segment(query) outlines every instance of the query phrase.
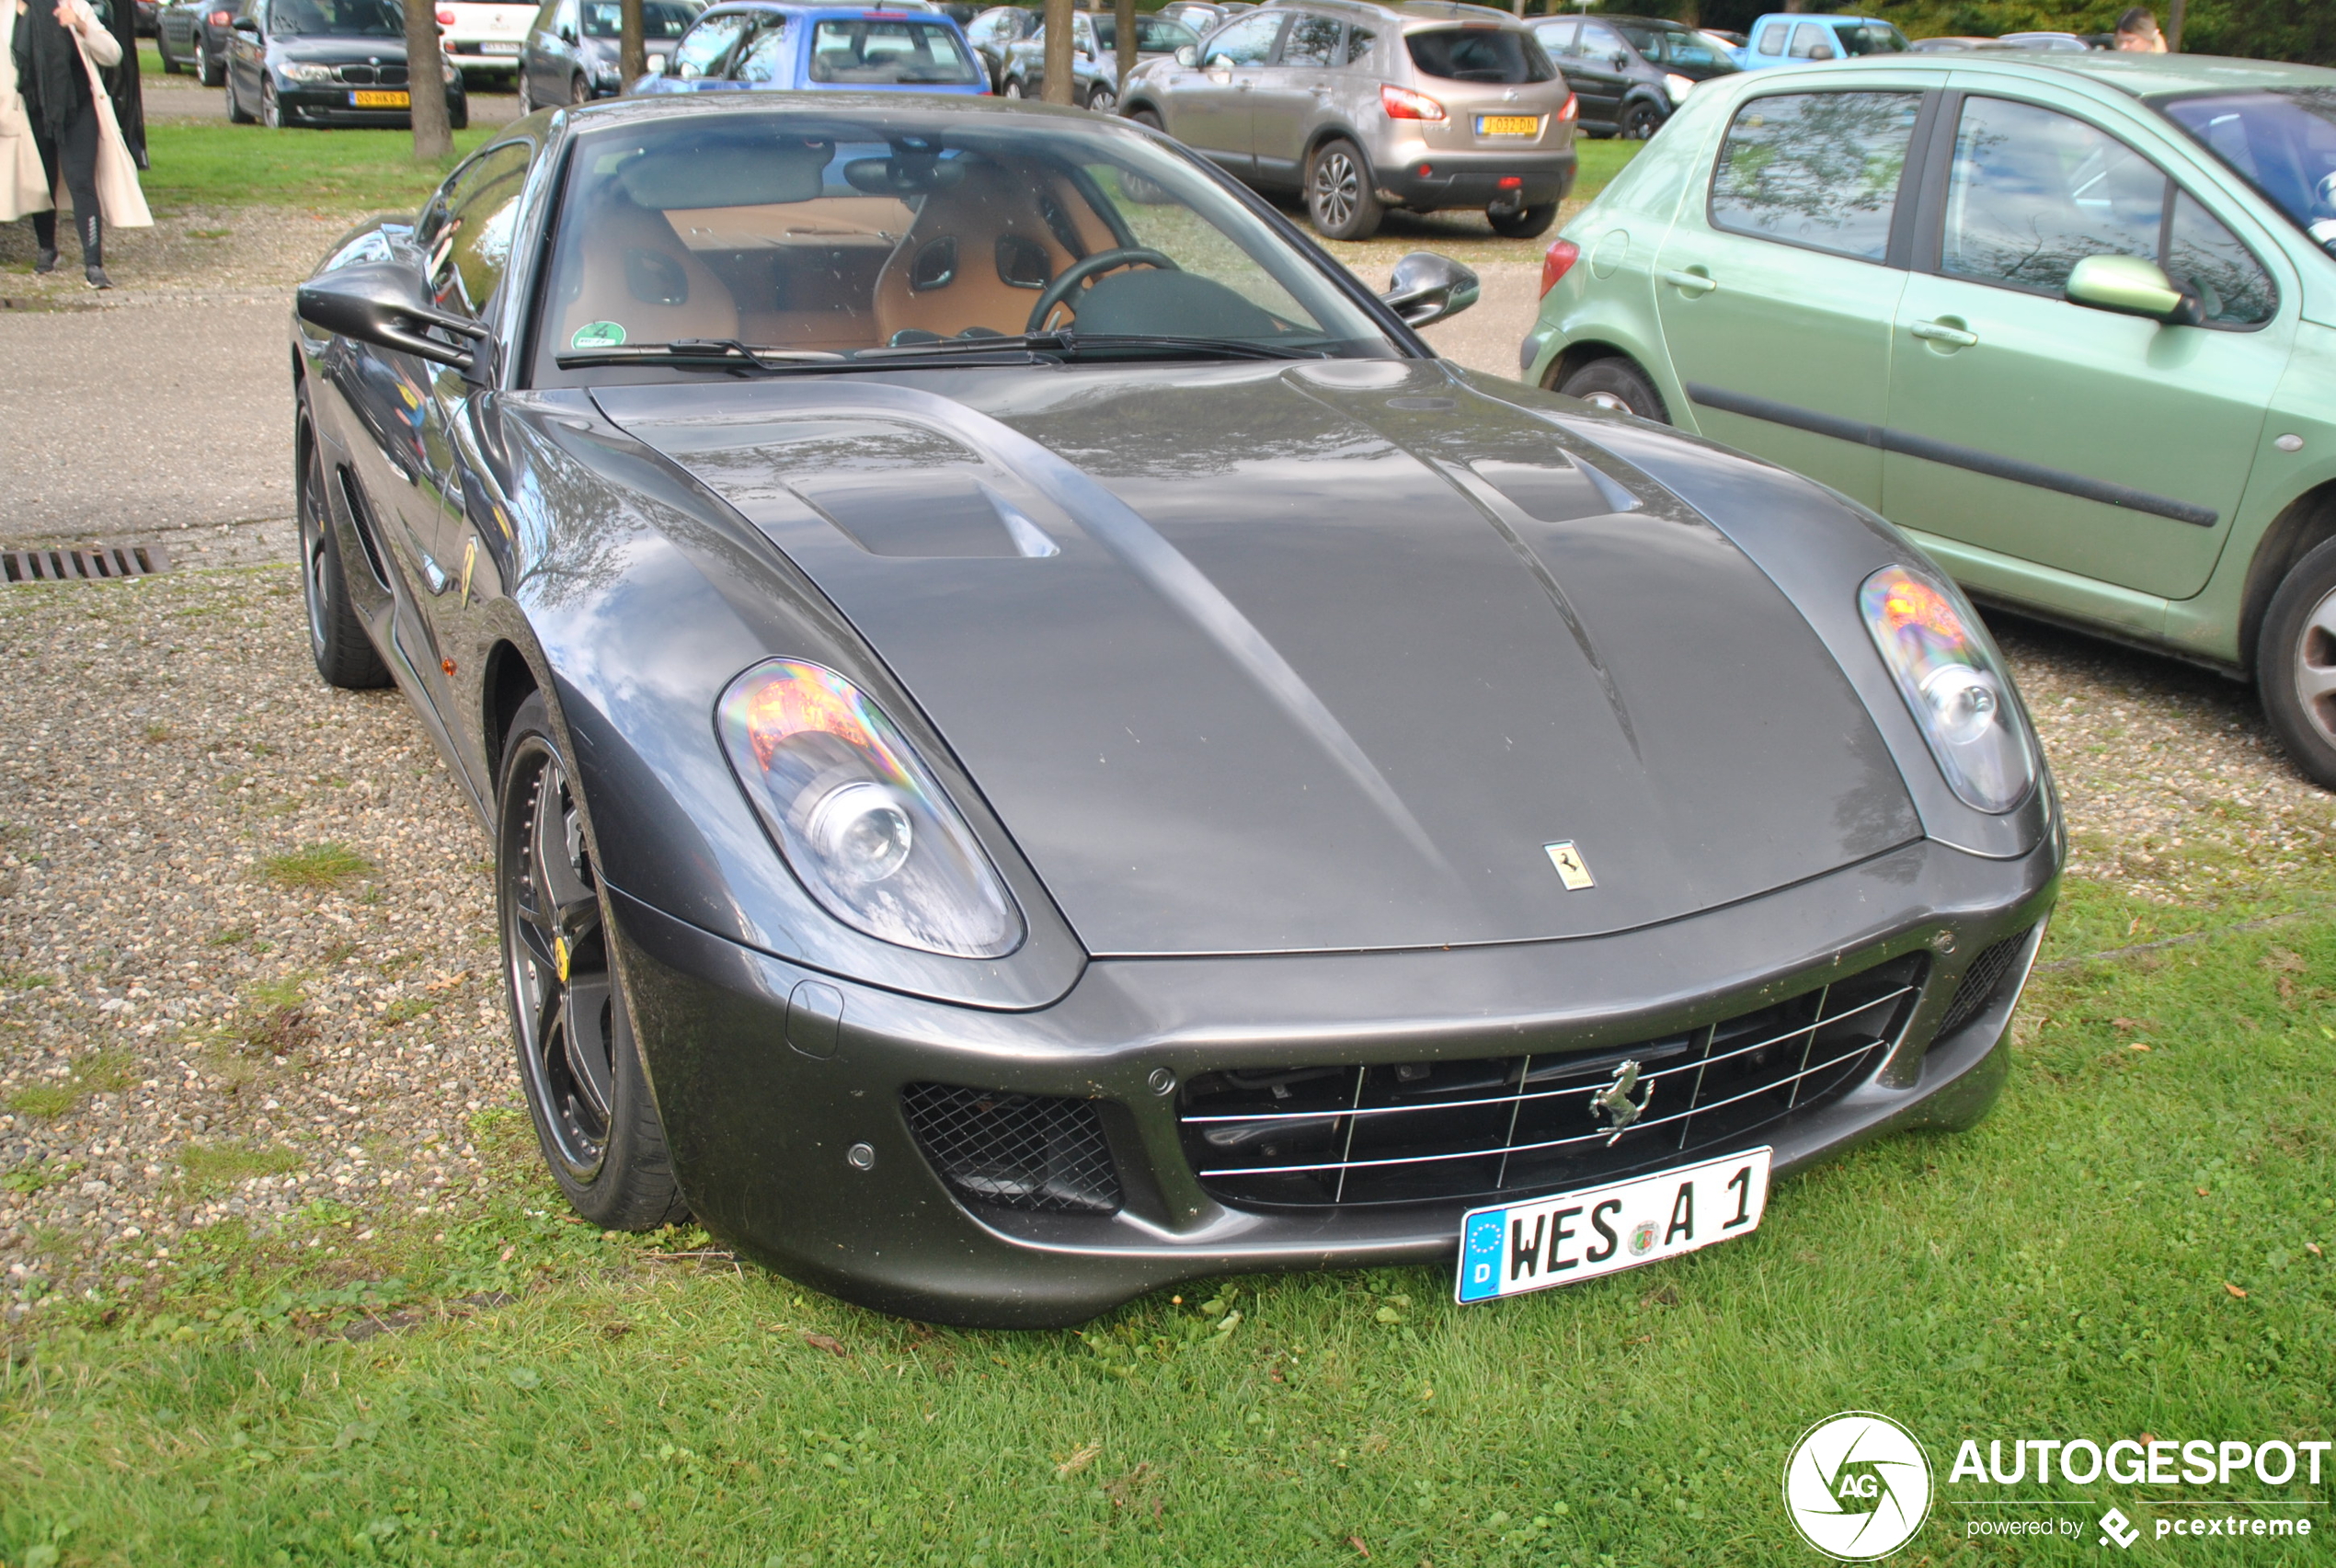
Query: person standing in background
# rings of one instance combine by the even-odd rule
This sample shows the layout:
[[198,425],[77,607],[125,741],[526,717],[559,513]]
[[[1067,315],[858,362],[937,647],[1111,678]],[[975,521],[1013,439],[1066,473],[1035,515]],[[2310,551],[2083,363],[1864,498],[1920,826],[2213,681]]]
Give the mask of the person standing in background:
[[2168,44],[2159,28],[2155,13],[2147,6],[2136,6],[2126,10],[2120,17],[2117,25],[2114,47],[2117,52],[2163,53],[2168,52]]
[[17,85],[12,45],[17,18],[15,6],[0,1],[0,221],[12,221],[52,207],[50,187]]
[[[101,255],[104,226],[151,227],[151,221],[99,68],[120,63],[124,52],[118,39],[86,0],[17,0],[11,52],[18,90],[52,192],[61,182],[71,197],[86,280],[93,289],[111,289]],[[36,271],[52,272],[58,260],[54,210],[33,214],[37,247]]]

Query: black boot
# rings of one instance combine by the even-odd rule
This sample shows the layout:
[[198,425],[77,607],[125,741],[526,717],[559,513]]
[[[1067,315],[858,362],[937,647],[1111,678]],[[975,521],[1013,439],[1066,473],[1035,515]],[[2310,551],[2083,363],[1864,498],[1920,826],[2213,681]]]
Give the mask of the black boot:
[[60,257],[56,245],[55,214],[53,211],[34,214],[32,220],[37,253],[34,270],[38,274],[51,274],[55,270]]
[[97,213],[76,216],[85,269],[85,278],[91,289],[109,290],[113,287],[102,266],[102,219]]

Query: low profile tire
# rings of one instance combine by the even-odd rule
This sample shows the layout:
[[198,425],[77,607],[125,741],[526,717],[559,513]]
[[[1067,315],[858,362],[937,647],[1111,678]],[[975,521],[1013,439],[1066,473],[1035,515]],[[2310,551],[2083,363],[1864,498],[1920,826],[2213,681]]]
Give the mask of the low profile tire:
[[1652,105],[1642,100],[1624,106],[1618,127],[1619,134],[1625,140],[1641,141],[1649,139],[1661,128],[1666,117]]
[[1372,236],[1380,225],[1384,211],[1373,193],[1368,162],[1353,143],[1336,138],[1319,147],[1308,163],[1306,198],[1311,222],[1324,237],[1343,241],[1359,241]]
[[296,503],[305,604],[313,658],[321,678],[331,686],[350,690],[374,689],[390,685],[391,675],[370,639],[349,593],[338,532],[332,521],[327,503],[323,462],[312,427],[303,419],[296,435],[299,455]]
[[687,1215],[634,1038],[623,990],[612,964],[600,892],[573,789],[539,692],[522,703],[506,735],[497,795],[498,914],[510,1006],[524,1094],[548,1168],[577,1213],[605,1230],[646,1230],[678,1222]]
[[250,124],[254,122],[253,116],[242,107],[232,79],[225,83],[227,118],[235,124]]
[[2265,714],[2290,759],[2321,787],[2336,791],[2336,539],[2311,550],[2288,571],[2273,598],[2259,635],[2256,657],[2258,685]]
[[1597,360],[1574,372],[1556,391],[1610,411],[1627,413],[1656,423],[1670,424],[1662,396],[1643,373],[1628,360],[1618,356]]
[[1513,211],[1488,209],[1486,216],[1495,233],[1504,237],[1521,239],[1534,238],[1544,233],[1553,224],[1558,210],[1558,203],[1552,202],[1530,205]]
[[1160,115],[1151,109],[1140,108],[1129,111],[1126,116],[1130,121],[1155,131],[1164,130]]

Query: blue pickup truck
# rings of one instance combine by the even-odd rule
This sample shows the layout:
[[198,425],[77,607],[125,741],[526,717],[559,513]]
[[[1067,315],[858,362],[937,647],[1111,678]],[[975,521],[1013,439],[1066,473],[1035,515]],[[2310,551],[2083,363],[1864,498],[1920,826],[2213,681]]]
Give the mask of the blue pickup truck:
[[1886,21],[1852,16],[1801,13],[1777,13],[1761,16],[1750,29],[1747,44],[1735,54],[1745,70],[1907,52],[1907,40],[1896,27]]

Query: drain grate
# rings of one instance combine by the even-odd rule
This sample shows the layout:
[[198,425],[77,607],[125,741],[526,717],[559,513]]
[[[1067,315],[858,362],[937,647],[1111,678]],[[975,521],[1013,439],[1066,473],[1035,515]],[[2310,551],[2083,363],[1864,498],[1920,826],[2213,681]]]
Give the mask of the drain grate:
[[152,544],[131,546],[94,545],[83,548],[0,551],[0,567],[7,582],[97,580],[147,577],[168,569],[168,555],[166,546]]

